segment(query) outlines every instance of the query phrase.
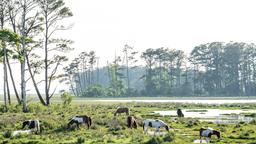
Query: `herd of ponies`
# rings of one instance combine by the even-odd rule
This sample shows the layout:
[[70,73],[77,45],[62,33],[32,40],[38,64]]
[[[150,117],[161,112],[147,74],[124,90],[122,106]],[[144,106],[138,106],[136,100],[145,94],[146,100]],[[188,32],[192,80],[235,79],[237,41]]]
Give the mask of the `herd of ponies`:
[[[31,134],[33,133],[38,134],[41,132],[40,129],[40,120],[27,120],[22,123],[22,130],[17,130],[12,132],[11,136],[14,136],[22,134]],[[159,134],[160,134],[160,128],[164,127],[166,131],[169,131],[170,127],[163,121],[159,119],[145,119],[143,122],[142,126],[143,128],[144,134],[148,134],[148,129],[151,128],[155,128],[154,135]],[[77,115],[79,116],[75,116],[70,119],[67,125],[68,129],[73,125],[75,124],[78,129],[79,125],[85,123],[87,126],[89,130],[92,124],[92,120],[90,116],[86,115]],[[127,107],[118,107],[114,113],[114,118],[119,114],[125,113],[127,116],[127,127],[132,129],[133,128],[137,129],[138,125],[136,121],[135,117],[131,116],[130,113],[130,109]],[[205,137],[206,139],[206,143],[208,143],[212,135],[216,135],[219,139],[220,137],[220,132],[211,128],[207,127],[209,128],[201,128],[199,131],[200,143],[202,142],[202,138]],[[180,117],[184,117],[184,114],[183,114],[181,109],[177,109],[177,116]],[[27,126],[28,130],[24,130]]]

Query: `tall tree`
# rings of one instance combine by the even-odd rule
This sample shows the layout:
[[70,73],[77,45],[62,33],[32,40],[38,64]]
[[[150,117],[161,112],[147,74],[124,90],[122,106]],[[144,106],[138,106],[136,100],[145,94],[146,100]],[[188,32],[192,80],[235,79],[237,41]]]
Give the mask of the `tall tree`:
[[[4,74],[3,79],[4,79],[3,83],[4,97],[5,106],[7,107],[7,92],[6,94],[7,86],[8,82],[7,84],[8,79],[7,76],[6,59],[7,53],[5,42],[4,40],[1,40],[2,52],[3,58],[2,63],[3,61],[3,68]],[[0,0],[0,22],[1,30],[5,29],[4,28],[4,25],[6,21],[6,12],[7,2],[6,0],[2,0],[1,2]]]
[[134,48],[126,44],[127,45],[125,45],[123,50],[125,59],[126,67],[126,75],[127,89],[127,93],[129,96],[131,91],[130,82],[130,70],[131,70],[137,67],[135,66],[137,65],[133,65],[138,61],[135,57],[138,52],[133,50],[135,49]]
[[[65,30],[68,28],[58,24],[64,19],[72,16],[73,15],[69,8],[65,6],[65,4],[63,0],[38,0],[39,6],[40,6],[44,21],[44,45],[43,43],[44,49],[44,59],[45,79],[44,77],[45,85],[45,93],[46,105],[50,105],[50,99],[53,95],[54,92],[50,95],[51,84],[54,79],[56,73],[61,63],[67,60],[64,56],[53,55],[51,58],[49,54],[52,51],[65,51],[70,50],[69,44],[72,42],[70,40],[60,39],[56,39],[52,38],[54,33],[57,31],[61,30]],[[53,67],[50,73],[50,70],[51,66]],[[51,46],[54,45],[56,46]]]

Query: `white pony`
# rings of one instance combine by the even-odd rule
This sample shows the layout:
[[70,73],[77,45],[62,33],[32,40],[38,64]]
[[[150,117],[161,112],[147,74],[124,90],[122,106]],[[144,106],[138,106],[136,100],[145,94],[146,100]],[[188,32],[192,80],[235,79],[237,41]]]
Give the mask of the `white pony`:
[[165,127],[166,130],[169,131],[169,127],[166,123],[161,120],[157,119],[156,120],[152,119],[147,119],[143,121],[143,129],[145,134],[149,133],[148,132],[148,127],[152,127],[156,128],[156,132],[155,130],[154,135],[158,132],[159,133],[161,132],[159,131],[161,127]]
[[15,130],[17,131],[13,131],[11,135],[12,136],[14,136],[24,134],[29,135],[27,134],[32,134],[33,130]]

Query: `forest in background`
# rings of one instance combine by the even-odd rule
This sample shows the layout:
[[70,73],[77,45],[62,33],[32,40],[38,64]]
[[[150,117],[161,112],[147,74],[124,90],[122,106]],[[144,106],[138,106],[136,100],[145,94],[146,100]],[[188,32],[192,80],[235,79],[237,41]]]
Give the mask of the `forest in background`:
[[[64,0],[0,0],[0,61],[3,67],[3,79],[4,104],[6,108],[11,104],[11,94],[13,92],[18,104],[23,106],[23,112],[27,111],[27,83],[30,82],[33,86],[39,101],[45,106],[50,106],[52,97],[56,94],[57,87],[53,86],[53,82],[60,82],[68,85],[71,88],[64,90],[62,94],[70,93],[78,97],[118,97],[141,96],[251,96],[256,95],[255,85],[256,81],[256,68],[255,64],[256,50],[255,44],[250,44],[239,42],[214,42],[200,45],[195,47],[189,55],[185,55],[184,51],[176,49],[163,48],[150,48],[141,53],[137,53],[136,47],[125,45],[122,49],[122,55],[117,55],[103,67],[99,67],[99,58],[95,51],[87,51],[83,52],[69,64],[68,53],[74,49],[72,46],[73,40],[63,38],[59,33],[72,28],[72,26],[63,21],[73,16],[72,12],[65,4]],[[20,69],[20,74],[16,77],[16,72],[12,69],[18,65]]]
[[[222,42],[212,42],[194,47],[190,55],[185,55],[183,51],[174,49],[164,48],[148,49],[140,54],[132,47],[125,44],[122,56],[116,56],[112,62],[108,62],[107,66],[100,68],[98,66],[98,58],[94,51],[88,52],[83,52],[76,58],[72,62],[69,66],[65,68],[66,74],[66,83],[70,85],[70,90],[75,96],[90,97],[101,97],[146,96],[251,96],[256,95],[256,47],[253,43],[249,44],[245,43],[233,42],[226,43]],[[143,65],[137,65],[138,60],[143,61]]]

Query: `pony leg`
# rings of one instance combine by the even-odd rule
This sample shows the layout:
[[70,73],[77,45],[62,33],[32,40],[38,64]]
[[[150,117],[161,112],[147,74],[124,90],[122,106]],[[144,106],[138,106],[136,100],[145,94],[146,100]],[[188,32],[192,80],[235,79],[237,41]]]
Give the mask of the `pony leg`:
[[159,129],[160,128],[156,128],[155,132],[154,133],[154,137],[156,135]]
[[200,143],[202,143],[202,137],[200,135]]
[[79,124],[80,123],[76,122],[77,127],[79,130]]
[[154,132],[154,137],[156,134],[156,129]]
[[145,127],[144,132],[146,135],[148,132],[148,127]]
[[209,138],[207,136],[206,138],[206,143],[208,144],[209,142]]
[[88,120],[87,122],[88,130],[90,127],[89,121]]

